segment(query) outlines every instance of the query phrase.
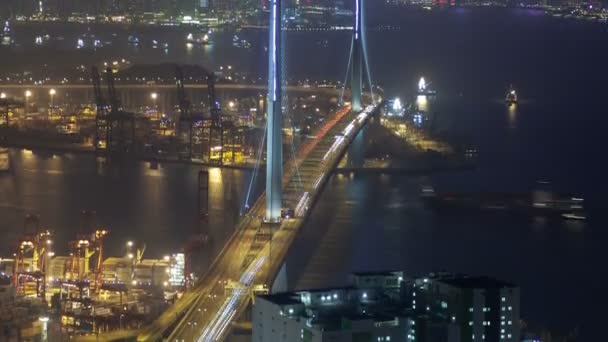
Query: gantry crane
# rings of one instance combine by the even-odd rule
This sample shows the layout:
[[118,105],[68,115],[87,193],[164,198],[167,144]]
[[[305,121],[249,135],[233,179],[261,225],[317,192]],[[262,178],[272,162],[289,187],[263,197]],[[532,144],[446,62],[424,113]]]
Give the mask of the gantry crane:
[[69,245],[71,253],[71,262],[70,269],[71,275],[71,280],[80,281],[89,276],[89,272],[90,258],[94,255],[96,251],[94,246],[86,235],[79,235],[76,240],[69,242]]
[[113,69],[108,67],[106,70],[106,80],[107,84],[110,109],[110,113],[108,116],[109,132],[108,147],[111,151],[120,152],[125,152],[134,146],[135,138],[135,115],[136,114],[124,111],[118,98],[115,86],[114,75]]
[[220,104],[215,95],[215,77],[213,73],[205,72],[208,92],[207,97],[208,100],[209,114],[192,111],[191,104],[185,93],[184,86],[184,79],[182,69],[177,65],[175,75],[180,114],[178,125],[178,147],[180,159],[191,159],[193,156],[194,136],[206,136],[208,161],[212,161],[212,153],[219,149],[219,155],[218,162],[221,164],[223,160],[223,150],[224,120],[222,116],[221,108]]
[[0,115],[4,116],[4,121],[3,119],[2,124],[7,128],[10,124],[10,113],[15,110],[15,109],[24,107],[24,103],[22,101],[18,101],[13,99],[5,98],[0,98]]
[[95,272],[95,291],[98,292],[101,287],[102,283],[103,269],[103,241],[105,237],[110,231],[106,229],[97,229],[94,234],[94,241],[96,245],[96,251],[98,252],[96,265]]
[[97,111],[96,118],[96,124],[95,147],[99,150],[106,150],[112,152],[124,152],[129,150],[135,142],[135,114],[124,111],[120,103],[115,86],[114,74],[112,68],[107,68],[105,74],[108,96],[108,101],[106,101],[103,95],[101,85],[101,77],[98,68],[94,66],[91,69],[91,77],[93,85]]
[[109,130],[110,129],[108,121],[108,106],[103,96],[101,88],[101,80],[99,72],[96,66],[92,66],[91,73],[95,99],[96,109],[96,113],[95,122],[96,124],[95,139],[94,143],[97,150],[106,150],[108,147],[108,142],[110,133]]
[[[25,234],[19,239],[17,248],[14,254],[15,258],[14,260],[13,275],[12,281],[18,293],[23,294],[28,294],[26,290],[26,283],[33,283],[30,281],[23,281],[22,278],[27,277],[35,281],[35,291],[38,296],[44,297],[46,265],[46,261],[52,241],[51,239],[52,233],[47,229],[41,229],[39,226],[39,220],[37,216],[33,215],[27,215],[25,219],[24,230]],[[31,252],[31,264],[26,268],[25,260]],[[39,281],[42,279],[42,287]]]

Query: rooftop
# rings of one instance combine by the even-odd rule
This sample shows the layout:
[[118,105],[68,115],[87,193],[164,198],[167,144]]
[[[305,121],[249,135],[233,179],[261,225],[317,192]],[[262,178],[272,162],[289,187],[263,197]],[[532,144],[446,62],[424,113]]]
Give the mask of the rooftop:
[[436,279],[438,281],[455,287],[462,288],[474,289],[497,288],[512,288],[516,287],[515,285],[510,283],[485,276],[477,276],[455,275],[449,276],[443,276]]
[[399,276],[400,271],[369,271],[365,272],[355,272],[351,274],[354,276]]
[[260,295],[259,298],[261,298],[278,305],[291,305],[300,304],[301,302],[298,295],[292,292],[290,293],[283,293],[264,295]]

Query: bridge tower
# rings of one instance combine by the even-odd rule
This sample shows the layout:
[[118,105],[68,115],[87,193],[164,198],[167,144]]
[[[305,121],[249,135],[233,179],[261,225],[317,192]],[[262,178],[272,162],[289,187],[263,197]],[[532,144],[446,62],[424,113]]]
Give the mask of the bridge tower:
[[265,218],[267,222],[275,222],[279,220],[281,215],[282,201],[283,156],[282,147],[282,112],[281,101],[282,97],[281,90],[282,81],[281,68],[281,0],[270,0],[268,71],[267,120],[267,156],[266,179],[266,209]]
[[[368,66],[367,51],[365,44],[365,31],[364,26],[365,22],[364,9],[364,0],[355,0],[355,5],[354,18],[351,53],[350,59],[351,61],[350,69],[351,85],[351,102],[352,110],[356,112],[362,110],[363,78],[363,65]],[[371,91],[371,78],[368,68],[367,73]]]

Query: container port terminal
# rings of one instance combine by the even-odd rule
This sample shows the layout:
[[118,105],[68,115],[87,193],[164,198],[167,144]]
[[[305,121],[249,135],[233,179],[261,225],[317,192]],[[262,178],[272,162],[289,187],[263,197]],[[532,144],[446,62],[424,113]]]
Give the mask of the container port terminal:
[[[182,162],[231,167],[251,167],[256,163],[258,144],[264,133],[266,102],[263,85],[229,82],[233,76],[227,70],[211,72],[198,68],[194,72],[190,66],[162,65],[174,75],[162,81],[148,83],[126,82],[129,69],[123,70],[120,63],[114,67],[94,66],[85,71],[90,83],[47,85],[3,84],[0,88],[0,139],[4,146],[39,150],[64,151],[127,156],[144,160]],[[325,118],[325,114],[338,108],[342,91],[330,85],[295,85],[286,86],[290,111],[284,127],[285,140],[293,140],[295,147]]]
[[36,215],[28,215],[25,219],[23,234],[17,242],[12,257],[0,258],[0,270],[3,282],[2,287],[10,290],[17,300],[13,305],[3,306],[0,315],[3,322],[28,321],[29,315],[34,314],[44,317],[52,316],[60,323],[62,332],[66,335],[108,331],[124,328],[137,328],[159,314],[185,290],[188,284],[185,272],[193,273],[189,266],[191,255],[187,249],[157,259],[145,258],[146,247],[144,243],[125,241],[124,254],[117,256],[104,255],[104,240],[111,232],[108,228],[92,227],[85,233],[79,234],[67,243],[69,254],[61,255],[55,252],[56,243],[51,230],[42,227]]

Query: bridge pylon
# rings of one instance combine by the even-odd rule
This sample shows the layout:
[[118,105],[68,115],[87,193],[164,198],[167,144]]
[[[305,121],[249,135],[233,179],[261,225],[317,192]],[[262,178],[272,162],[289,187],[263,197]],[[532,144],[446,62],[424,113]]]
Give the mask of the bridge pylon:
[[362,110],[363,80],[363,66],[366,65],[367,75],[371,90],[371,77],[369,73],[367,53],[365,35],[364,4],[364,0],[354,0],[355,2],[354,24],[353,25],[352,44],[350,60],[350,70],[351,104],[352,110],[358,112]]
[[269,30],[268,78],[267,113],[267,155],[266,178],[266,207],[265,220],[268,222],[277,222],[281,219],[282,199],[283,157],[282,144],[282,112],[281,101],[282,97],[281,88],[282,83],[281,66],[281,0],[271,0],[270,7]]

